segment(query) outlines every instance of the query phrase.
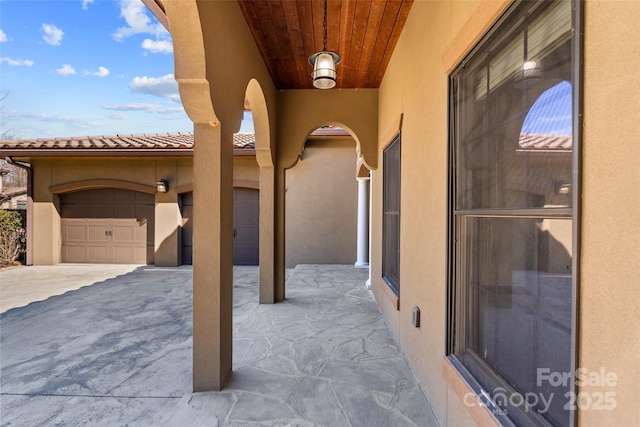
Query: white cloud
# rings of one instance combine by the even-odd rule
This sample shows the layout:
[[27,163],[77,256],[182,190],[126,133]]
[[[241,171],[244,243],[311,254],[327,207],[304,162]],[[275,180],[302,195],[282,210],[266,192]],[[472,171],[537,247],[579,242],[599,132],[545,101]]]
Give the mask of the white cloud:
[[110,72],[109,71],[108,69],[102,66],[98,66],[98,71],[92,72],[88,72],[84,73],[86,74],[99,77],[104,77],[108,76]]
[[133,92],[149,94],[155,96],[168,98],[178,102],[180,98],[178,86],[173,74],[168,74],[164,76],[156,78],[152,77],[135,77],[130,83],[130,87]]
[[[128,104],[104,104],[100,105],[103,109],[122,112],[126,111],[141,112],[146,112],[156,114],[165,115],[165,117],[174,115],[180,118],[184,118],[185,113],[183,107],[165,107],[160,104],[146,103],[130,103]],[[108,116],[114,118],[114,117]]]
[[9,65],[12,66],[23,66],[30,67],[34,65],[34,61],[30,60],[17,60],[7,57],[0,57],[0,63],[5,62]]
[[113,120],[126,120],[128,116],[122,113],[115,113],[113,114],[109,114],[105,116]]
[[4,42],[8,41],[8,39],[6,33],[4,33],[4,31],[0,29],[0,42]]
[[83,10],[88,10],[88,8],[89,4],[93,3],[94,0],[82,0],[82,6],[81,6]]
[[7,117],[17,120],[32,120],[48,122],[56,122],[75,125],[80,128],[85,128],[89,129],[102,125],[102,123],[96,121],[78,117],[77,116],[61,115],[54,115],[43,113],[28,113],[12,111],[7,111]]
[[42,26],[42,30],[44,34],[43,39],[47,44],[54,45],[60,45],[62,39],[64,35],[63,31],[55,26],[55,25],[43,23]]
[[143,3],[139,0],[119,0],[119,6],[121,11],[120,16],[125,19],[127,26],[118,28],[113,35],[115,40],[120,41],[130,36],[137,34],[151,34],[160,37],[169,38],[168,32],[163,25],[158,22],[154,23],[150,17],[146,12],[147,10]]
[[130,103],[128,104],[102,104],[101,107],[108,110],[119,111],[140,111],[157,112],[162,109],[162,106],[158,104],[140,103]]
[[157,40],[145,39],[142,44],[142,48],[149,51],[153,53],[173,53],[173,45],[171,41],[167,40]]
[[76,70],[70,65],[68,64],[64,64],[61,68],[57,69],[56,68],[56,73],[60,75],[72,75],[76,74]]

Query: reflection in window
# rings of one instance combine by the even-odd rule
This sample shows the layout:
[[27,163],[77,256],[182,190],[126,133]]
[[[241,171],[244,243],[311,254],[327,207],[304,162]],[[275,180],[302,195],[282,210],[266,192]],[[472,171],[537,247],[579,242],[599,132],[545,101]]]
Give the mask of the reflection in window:
[[399,133],[383,152],[383,244],[382,277],[396,295],[399,296],[400,292],[400,198],[401,193],[400,180],[401,154],[401,138]]
[[[523,124],[521,133],[526,134],[532,134],[560,136],[572,136],[572,87],[569,81],[563,81],[544,91],[536,100],[527,114]],[[562,147],[563,148],[571,149],[571,145]],[[548,145],[549,148],[557,148],[552,145]]]
[[552,423],[567,426],[571,413],[563,409],[570,384],[554,387],[537,383],[537,369],[548,369],[552,372],[569,372],[572,366],[573,240],[572,178],[573,174],[573,131],[574,45],[571,0],[516,3],[498,29],[488,36],[452,75],[452,143],[451,294],[453,299],[450,338],[451,352],[481,388],[494,395],[499,390],[506,390],[507,395],[531,393],[553,398],[549,408],[536,407],[529,411],[508,403],[500,407],[519,425]]

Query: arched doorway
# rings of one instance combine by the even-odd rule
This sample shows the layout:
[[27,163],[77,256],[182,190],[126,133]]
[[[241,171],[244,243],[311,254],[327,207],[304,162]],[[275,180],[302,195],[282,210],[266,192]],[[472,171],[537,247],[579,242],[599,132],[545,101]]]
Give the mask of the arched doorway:
[[358,184],[356,180],[356,170],[357,158],[356,143],[350,134],[342,128],[332,126],[318,129],[310,134],[306,141],[301,155],[295,165],[285,171],[286,180],[285,214],[286,218],[285,249],[286,268],[292,268],[299,264],[354,264],[356,260],[358,205]]

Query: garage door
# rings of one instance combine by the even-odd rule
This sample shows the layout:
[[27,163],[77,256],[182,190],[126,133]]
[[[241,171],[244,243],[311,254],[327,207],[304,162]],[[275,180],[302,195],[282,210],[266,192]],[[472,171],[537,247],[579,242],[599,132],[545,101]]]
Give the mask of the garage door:
[[192,265],[193,247],[193,192],[180,194],[180,206],[182,218],[181,239],[181,263],[184,265]]
[[[240,188],[234,188],[234,265],[258,265],[259,261],[259,191],[254,189]],[[182,264],[192,264],[193,240],[193,227],[192,223],[193,207],[193,193],[186,193],[181,196],[182,228],[181,238],[182,244]]]
[[73,263],[117,263],[150,264],[154,263],[154,195],[124,189],[93,189],[61,195],[62,262]]
[[259,191],[254,189],[244,188],[234,188],[234,265],[259,265]]

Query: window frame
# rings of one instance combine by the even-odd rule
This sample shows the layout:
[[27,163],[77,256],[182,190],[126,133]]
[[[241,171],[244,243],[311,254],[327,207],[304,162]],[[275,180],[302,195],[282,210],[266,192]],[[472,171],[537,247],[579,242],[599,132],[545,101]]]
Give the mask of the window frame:
[[[382,278],[392,292],[399,298],[400,296],[400,240],[401,218],[401,163],[402,159],[401,138],[401,132],[398,132],[391,140],[383,150],[383,184],[382,223]],[[397,225],[394,238],[395,253],[397,253],[396,264],[397,271],[389,271],[389,262],[387,259],[387,248],[390,242],[387,241],[387,215],[397,215]],[[389,153],[397,147],[398,153],[398,160],[393,166],[397,167],[396,173],[397,179],[397,183],[390,183],[389,178],[392,174],[387,170],[389,166],[387,162]],[[397,211],[392,211],[388,210],[388,206],[391,194],[391,190],[395,190],[393,195],[397,207]],[[388,188],[393,184],[394,189]]]
[[[571,372],[575,372],[578,367],[579,305],[581,202],[581,154],[583,85],[584,1],[571,0],[571,16],[573,28],[573,39],[570,47],[572,58],[571,69],[573,90],[572,97],[573,112],[572,121],[573,150],[571,155],[572,169],[572,204],[570,208],[562,209],[536,208],[512,209],[474,209],[456,210],[457,195],[457,146],[460,133],[456,126],[456,108],[457,82],[455,78],[470,60],[490,44],[491,37],[503,27],[525,0],[514,0],[488,30],[478,40],[456,67],[448,75],[448,112],[447,187],[447,283],[445,356],[479,398],[488,396],[478,377],[483,380],[490,379],[494,385],[509,390],[511,386],[487,365],[480,362],[474,376],[454,352],[465,344],[466,323],[461,314],[468,315],[468,298],[464,294],[466,287],[459,278],[467,274],[464,270],[469,263],[466,253],[466,234],[459,231],[461,216],[478,217],[501,217],[509,210],[509,218],[527,218],[543,216],[547,218],[565,218],[572,220],[572,259],[571,296],[572,300],[570,358]],[[514,425],[512,420],[490,399],[482,399],[487,408],[502,425]],[[577,426],[577,410],[571,410],[568,425]],[[572,376],[568,389],[576,396],[578,391],[575,380]],[[528,420],[534,423],[542,421],[537,416]]]

